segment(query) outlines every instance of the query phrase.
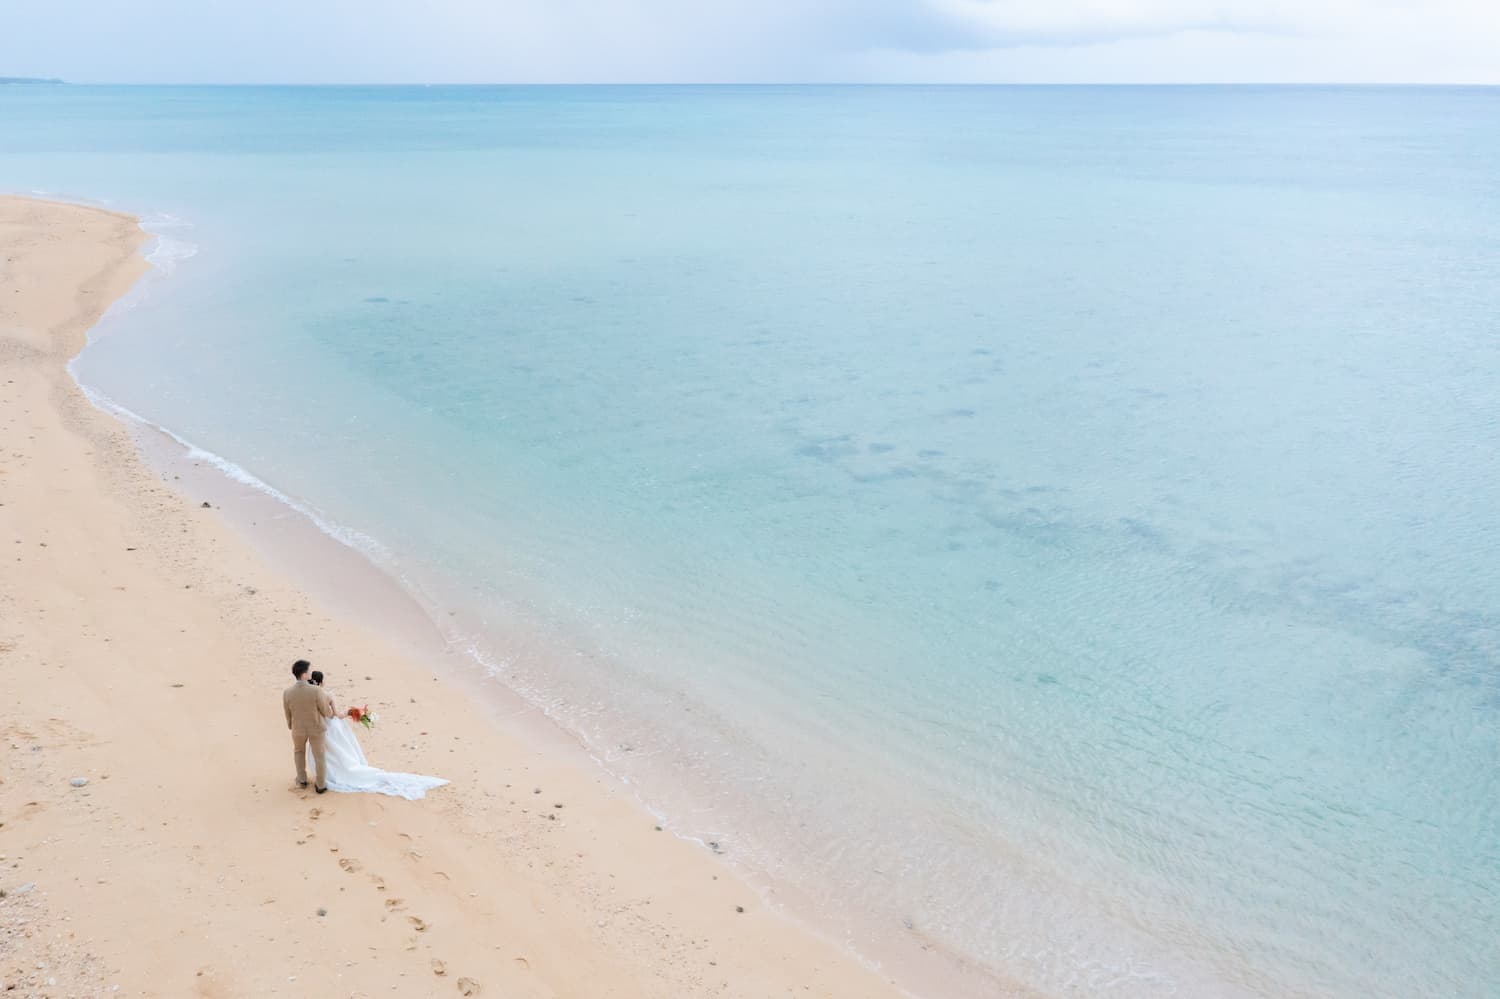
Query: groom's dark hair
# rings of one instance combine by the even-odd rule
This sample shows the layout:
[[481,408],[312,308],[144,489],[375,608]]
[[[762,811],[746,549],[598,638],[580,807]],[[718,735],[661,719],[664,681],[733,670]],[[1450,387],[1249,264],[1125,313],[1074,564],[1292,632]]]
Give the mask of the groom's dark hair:
[[300,680],[307,673],[311,666],[310,662],[303,660],[297,660],[292,667],[292,674],[296,680]]

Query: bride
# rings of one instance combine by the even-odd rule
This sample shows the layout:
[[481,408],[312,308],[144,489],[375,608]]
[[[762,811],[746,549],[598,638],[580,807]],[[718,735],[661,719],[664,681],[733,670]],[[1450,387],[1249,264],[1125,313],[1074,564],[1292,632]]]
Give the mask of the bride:
[[[369,765],[354,731],[355,723],[350,716],[357,714],[353,711],[340,714],[335,705],[333,718],[328,719],[325,731],[325,751],[326,774],[321,775],[330,790],[342,792],[367,792],[391,795],[413,800],[424,797],[427,791],[450,782],[441,778],[379,770]],[[310,675],[311,684],[322,687],[324,678],[322,671],[313,671]],[[309,746],[309,766],[313,765]]]

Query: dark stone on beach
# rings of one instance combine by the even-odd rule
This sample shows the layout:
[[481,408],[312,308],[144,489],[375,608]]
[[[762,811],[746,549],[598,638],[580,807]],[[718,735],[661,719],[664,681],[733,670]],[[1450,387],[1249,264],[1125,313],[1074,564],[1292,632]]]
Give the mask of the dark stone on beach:
[[736,906],[736,913],[744,913],[745,911],[743,906]]
[[327,915],[328,909],[319,907],[317,910],[317,915],[320,917],[324,917]]
[[204,501],[201,503],[201,507],[206,509],[212,507],[209,501]]

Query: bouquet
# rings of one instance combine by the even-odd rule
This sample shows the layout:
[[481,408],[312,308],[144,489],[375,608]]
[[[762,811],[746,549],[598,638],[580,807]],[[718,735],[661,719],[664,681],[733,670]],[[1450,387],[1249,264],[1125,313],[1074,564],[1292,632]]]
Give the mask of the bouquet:
[[377,715],[373,714],[367,706],[360,708],[350,708],[347,713],[348,717],[353,721],[363,724],[368,729],[372,729],[378,719]]

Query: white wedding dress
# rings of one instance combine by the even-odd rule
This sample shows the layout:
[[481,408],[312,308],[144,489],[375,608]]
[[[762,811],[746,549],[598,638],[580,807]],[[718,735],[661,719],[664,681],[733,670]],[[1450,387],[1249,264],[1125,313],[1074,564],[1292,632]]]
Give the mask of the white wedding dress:
[[[369,765],[354,730],[356,723],[344,716],[328,719],[325,731],[325,755],[327,774],[320,774],[329,790],[343,792],[366,792],[390,795],[412,800],[423,798],[429,790],[450,783],[441,778],[380,770]],[[310,773],[316,767],[308,749],[308,765]]]

